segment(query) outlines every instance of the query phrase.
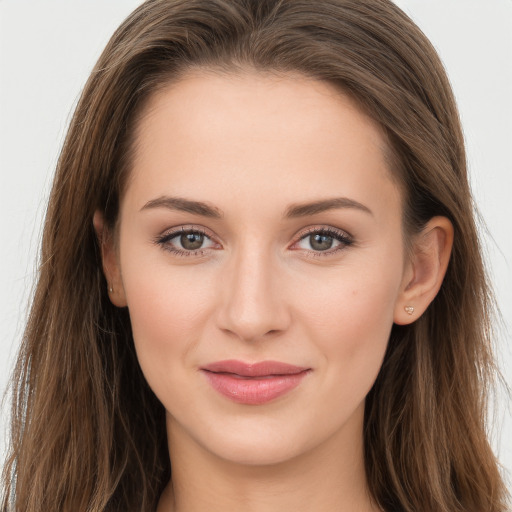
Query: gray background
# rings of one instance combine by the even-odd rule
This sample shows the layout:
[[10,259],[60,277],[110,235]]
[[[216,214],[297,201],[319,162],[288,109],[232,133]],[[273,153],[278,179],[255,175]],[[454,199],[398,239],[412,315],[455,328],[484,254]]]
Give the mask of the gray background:
[[[48,191],[59,150],[72,111],[85,80],[108,39],[118,25],[140,0],[0,0],[0,393],[5,390],[25,320],[35,275],[34,271]],[[512,351],[510,343],[512,322],[512,0],[396,0],[398,4],[415,20],[437,48],[446,66],[458,100],[467,142],[473,191],[487,228],[482,230],[490,269],[503,317],[498,338],[499,361],[507,383],[512,384]],[[490,433],[496,452],[503,464],[510,485],[512,466],[512,427],[511,406],[502,388],[497,397]],[[8,420],[7,401],[0,414],[0,460],[3,460],[3,441]]]

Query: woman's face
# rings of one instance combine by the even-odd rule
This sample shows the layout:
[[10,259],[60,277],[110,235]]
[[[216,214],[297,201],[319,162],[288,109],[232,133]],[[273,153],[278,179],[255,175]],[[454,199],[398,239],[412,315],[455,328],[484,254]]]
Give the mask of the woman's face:
[[113,302],[128,306],[138,358],[147,381],[167,411],[169,434],[225,459],[250,464],[268,464],[287,460],[327,443],[360,445],[365,397],[379,372],[396,312],[404,306],[400,299],[407,282],[402,231],[401,197],[386,160],[384,138],[375,124],[358,110],[352,101],[327,84],[297,76],[275,76],[252,73],[231,76],[197,72],[153,96],[138,124],[133,171],[121,205]]

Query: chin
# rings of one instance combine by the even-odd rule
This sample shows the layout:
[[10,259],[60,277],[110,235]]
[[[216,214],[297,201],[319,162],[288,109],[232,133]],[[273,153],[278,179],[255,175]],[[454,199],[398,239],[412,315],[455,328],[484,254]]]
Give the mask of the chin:
[[[352,440],[350,444],[354,447],[354,426],[359,430],[361,426],[359,419],[350,414],[346,415],[341,414],[332,421],[334,414],[322,421],[317,421],[318,415],[305,415],[301,418],[299,413],[281,415],[277,419],[260,411],[258,417],[241,415],[224,417],[223,421],[204,422],[200,429],[194,428],[186,429],[195,447],[208,452],[216,458],[226,462],[246,466],[267,466],[283,464],[318,451],[328,453],[331,440],[338,446],[348,434]],[[356,422],[350,421],[351,416]]]
[[284,442],[280,436],[271,435],[264,437],[260,435],[256,437],[245,436],[245,438],[235,439],[228,439],[223,442],[216,443],[213,449],[210,447],[211,453],[227,462],[244,466],[267,466],[283,464],[298,457],[309,448],[294,443]]

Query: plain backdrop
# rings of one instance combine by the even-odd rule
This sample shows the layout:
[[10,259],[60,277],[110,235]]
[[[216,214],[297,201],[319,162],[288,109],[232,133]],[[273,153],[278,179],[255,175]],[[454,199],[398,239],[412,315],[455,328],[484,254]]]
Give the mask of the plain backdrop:
[[[23,328],[35,275],[35,267],[48,191],[63,137],[78,96],[94,63],[114,30],[141,0],[0,0],[0,393],[5,390]],[[512,326],[512,0],[397,0],[397,4],[413,18],[435,45],[446,67],[458,101],[466,137],[473,193],[486,225],[482,232],[490,269],[503,317],[498,340],[499,361],[506,381],[512,384],[512,351],[510,343]],[[502,462],[510,485],[512,466],[512,423],[510,403],[503,389],[499,392],[491,436],[496,453]],[[0,460],[3,460],[3,440],[8,418],[8,404],[6,400],[0,415]]]

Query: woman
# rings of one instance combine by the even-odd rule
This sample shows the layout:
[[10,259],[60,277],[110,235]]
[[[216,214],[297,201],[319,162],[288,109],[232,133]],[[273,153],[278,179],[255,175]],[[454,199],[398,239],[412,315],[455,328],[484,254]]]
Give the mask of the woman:
[[45,225],[41,273],[18,367],[12,454],[5,470],[5,510],[12,502],[17,510],[354,510],[505,510],[505,491],[484,431],[485,384],[493,374],[488,335],[489,298],[473,220],[460,124],[448,82],[434,50],[408,18],[391,3],[383,1],[158,1],[145,2],[115,33],[92,74],[79,103],[60,158]]

